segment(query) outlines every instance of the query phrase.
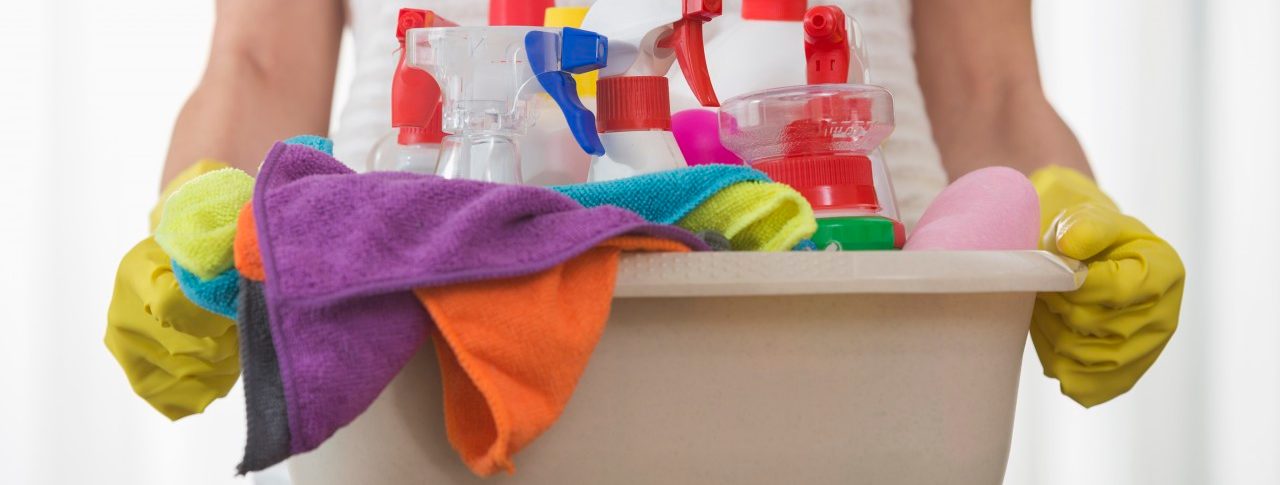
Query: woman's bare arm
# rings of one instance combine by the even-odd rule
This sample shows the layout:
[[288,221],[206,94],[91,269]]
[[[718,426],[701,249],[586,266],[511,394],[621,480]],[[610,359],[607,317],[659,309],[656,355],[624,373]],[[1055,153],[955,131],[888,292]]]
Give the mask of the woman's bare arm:
[[1009,166],[1028,173],[1046,165],[1057,164],[1090,173],[1089,165],[1079,142],[1046,99],[1041,86],[1032,32],[1031,0],[914,0],[913,20],[919,75],[935,137],[941,151],[944,165],[952,179],[979,168],[995,165]]
[[253,173],[274,141],[300,134],[326,134],[328,130],[338,55],[344,20],[342,0],[217,0],[216,20],[211,51],[203,78],[179,114],[173,133],[162,180],[162,186],[188,166],[201,159],[219,160]]

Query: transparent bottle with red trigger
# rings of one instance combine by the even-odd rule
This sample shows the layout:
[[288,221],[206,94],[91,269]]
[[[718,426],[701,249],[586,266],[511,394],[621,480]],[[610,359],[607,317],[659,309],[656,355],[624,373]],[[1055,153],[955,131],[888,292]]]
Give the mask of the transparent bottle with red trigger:
[[894,108],[891,94],[881,87],[864,84],[847,84],[851,51],[847,18],[836,6],[811,8],[805,20],[806,54],[809,84],[753,92],[724,101],[720,113],[720,134],[723,144],[753,167],[769,175],[774,181],[792,186],[811,202],[819,227],[812,239],[818,248],[828,250],[888,250],[902,247],[906,233],[900,220],[889,175],[879,146],[894,130]]

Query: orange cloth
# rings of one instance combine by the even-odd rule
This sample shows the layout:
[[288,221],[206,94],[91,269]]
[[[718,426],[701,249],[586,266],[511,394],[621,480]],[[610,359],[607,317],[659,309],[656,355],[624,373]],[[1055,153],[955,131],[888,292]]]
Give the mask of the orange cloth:
[[256,229],[256,220],[254,216],[252,202],[248,202],[242,208],[237,220],[236,236],[234,242],[234,255],[235,267],[242,277],[254,281],[261,282],[265,281],[265,272],[258,244]]
[[514,472],[512,456],[553,424],[567,404],[609,317],[619,255],[622,251],[689,252],[685,245],[668,240],[634,236],[613,238],[563,264],[537,275],[418,290],[414,291],[435,320],[433,335],[442,375],[446,428],[449,440],[473,472],[483,477],[500,471]]

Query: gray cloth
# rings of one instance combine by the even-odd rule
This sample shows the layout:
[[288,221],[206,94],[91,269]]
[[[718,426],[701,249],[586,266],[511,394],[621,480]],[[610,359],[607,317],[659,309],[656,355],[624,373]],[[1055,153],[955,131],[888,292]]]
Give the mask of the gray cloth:
[[239,474],[262,470],[286,460],[290,455],[290,436],[285,398],[269,321],[266,301],[262,284],[241,277],[238,321],[240,345],[240,354],[247,412],[247,432],[244,458],[237,468]]
[[708,230],[696,233],[697,237],[705,242],[712,250],[717,252],[724,251],[732,251],[731,241],[726,237],[724,235],[717,232]]

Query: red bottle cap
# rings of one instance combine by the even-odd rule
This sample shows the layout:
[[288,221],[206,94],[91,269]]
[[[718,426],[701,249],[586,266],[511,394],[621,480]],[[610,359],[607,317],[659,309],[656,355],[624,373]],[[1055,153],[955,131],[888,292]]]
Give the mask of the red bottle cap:
[[490,0],[489,21],[490,26],[533,26],[540,27],[544,25],[545,13],[548,8],[555,7],[555,0]]
[[809,10],[804,17],[805,47],[808,84],[843,84],[848,82],[848,76],[851,59],[851,48],[845,14],[838,6],[819,6]]
[[816,210],[833,209],[858,209],[874,212],[880,209],[872,172],[872,162],[868,157],[860,155],[812,155],[808,156],[786,157],[757,163],[752,166],[765,173],[774,181],[791,186],[803,195]]
[[597,86],[598,91],[597,108],[597,125],[599,133],[634,131],[671,131],[671,109],[668,79],[661,76],[623,76],[599,79]]
[[807,0],[743,0],[742,13],[742,19],[753,20],[791,21],[798,22],[803,21],[808,7]]

